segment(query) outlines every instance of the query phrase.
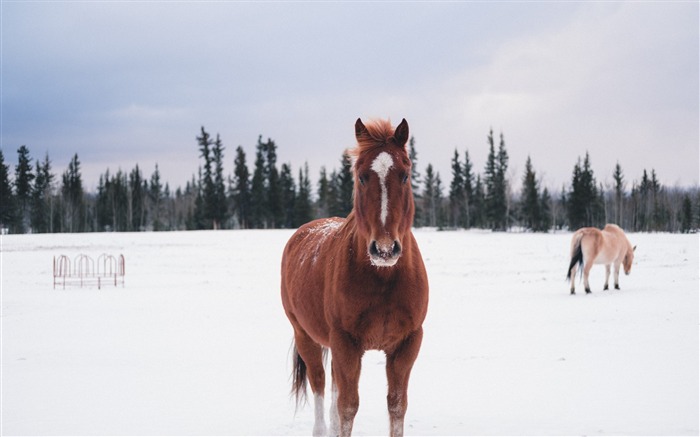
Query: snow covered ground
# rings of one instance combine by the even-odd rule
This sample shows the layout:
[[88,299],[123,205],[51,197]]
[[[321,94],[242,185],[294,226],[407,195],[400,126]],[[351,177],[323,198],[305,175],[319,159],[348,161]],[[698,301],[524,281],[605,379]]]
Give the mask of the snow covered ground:
[[[195,232],[2,236],[2,435],[310,435],[314,413],[309,405],[297,412],[289,393],[291,328],[283,312],[279,296],[279,267],[282,248],[293,231],[221,231]],[[621,278],[621,291],[602,291],[604,268],[596,266],[591,275],[592,295],[571,295],[564,279],[568,262],[569,234],[544,235],[418,230],[416,235],[425,259],[431,284],[431,298],[423,346],[411,378],[406,426],[407,435],[697,435],[699,403],[699,241],[697,235],[635,234],[629,237],[638,246],[632,274]],[[103,252],[126,255],[126,287],[52,289],[52,257],[85,253],[95,258]],[[364,356],[360,387],[360,409],[355,422],[355,435],[388,434],[383,354],[372,351]]]

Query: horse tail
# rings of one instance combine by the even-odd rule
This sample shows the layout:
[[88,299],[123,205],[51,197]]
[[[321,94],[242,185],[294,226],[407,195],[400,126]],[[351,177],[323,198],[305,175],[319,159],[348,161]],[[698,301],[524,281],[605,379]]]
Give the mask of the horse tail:
[[300,405],[306,404],[307,400],[307,366],[298,351],[295,344],[293,344],[293,352],[292,361],[293,365],[292,376],[292,388],[290,394],[294,396],[296,401],[296,408],[298,409]]
[[581,273],[584,261],[583,260],[583,255],[581,245],[581,241],[584,235],[576,235],[572,247],[572,256],[571,261],[569,267],[567,271],[567,280],[571,279],[571,271],[573,267],[577,264],[579,264],[579,270]]

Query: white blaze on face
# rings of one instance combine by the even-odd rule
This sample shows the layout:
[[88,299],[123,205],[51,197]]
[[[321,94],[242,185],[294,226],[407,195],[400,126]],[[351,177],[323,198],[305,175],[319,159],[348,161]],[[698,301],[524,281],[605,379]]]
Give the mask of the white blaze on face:
[[386,220],[388,213],[388,193],[386,183],[386,178],[390,169],[393,167],[393,160],[390,154],[386,152],[382,152],[372,161],[371,169],[376,172],[379,177],[381,190],[381,207],[380,218],[383,225],[386,225]]

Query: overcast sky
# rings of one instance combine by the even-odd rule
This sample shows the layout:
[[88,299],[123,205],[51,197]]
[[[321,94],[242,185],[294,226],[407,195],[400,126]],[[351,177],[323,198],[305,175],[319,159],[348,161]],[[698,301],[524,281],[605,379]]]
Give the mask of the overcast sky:
[[320,167],[337,168],[344,149],[353,145],[355,119],[390,118],[395,125],[406,117],[416,142],[420,172],[431,162],[449,185],[452,153],[469,151],[476,170],[482,174],[488,150],[486,139],[490,128],[504,135],[510,158],[509,175],[520,184],[528,154],[543,184],[558,191],[569,183],[576,160],[589,151],[598,181],[611,184],[614,165],[619,160],[629,185],[640,178],[643,169],[654,169],[664,185],[698,185],[699,174],[699,2],[446,2],[442,3],[348,2],[23,2],[2,1],[2,107],[1,146],[7,162],[15,166],[18,146],[27,145],[33,158],[43,158],[48,151],[55,173],[63,174],[74,152],[79,154],[85,186],[92,191],[105,169],[130,171],[137,163],[148,178],[158,162],[162,177],[173,188],[184,185],[200,167],[196,139],[202,126],[214,136],[219,133],[226,148],[224,171],[232,173],[235,147],[243,145],[252,172],[257,136],[277,142],[279,163],[290,162],[295,173],[307,161],[315,184]]

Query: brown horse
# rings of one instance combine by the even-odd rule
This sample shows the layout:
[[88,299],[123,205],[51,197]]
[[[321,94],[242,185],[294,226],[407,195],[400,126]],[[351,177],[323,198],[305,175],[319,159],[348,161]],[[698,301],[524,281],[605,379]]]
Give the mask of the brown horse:
[[620,267],[622,263],[626,276],[630,273],[634,257],[634,252],[636,248],[631,245],[621,228],[613,224],[607,224],[602,231],[596,228],[588,227],[580,229],[573,234],[571,245],[571,260],[566,279],[571,279],[571,294],[575,294],[575,278],[577,266],[582,268],[585,289],[586,293],[590,293],[589,274],[593,264],[606,264],[606,275],[604,290],[608,290],[608,286],[611,267],[614,264],[614,287],[619,290],[619,277]]
[[419,351],[423,335],[422,324],[426,316],[428,301],[428,281],[422,258],[411,230],[414,214],[414,203],[410,180],[411,164],[406,149],[408,125],[404,119],[394,130],[388,121],[378,121],[364,125],[359,118],[355,125],[357,148],[347,151],[353,160],[354,190],[354,207],[346,219],[330,218],[313,221],[299,228],[286,245],[282,258],[281,292],[284,309],[294,329],[293,389],[298,404],[306,395],[307,376],[314,396],[315,410],[314,436],[327,434],[323,405],[325,384],[324,357],[327,348],[331,350],[332,395],[330,417],[330,435],[350,436],[359,403],[358,386],[362,356],[367,349],[385,351],[388,386],[387,402],[392,436],[402,436],[404,418],[407,407],[407,389],[410,373]]

